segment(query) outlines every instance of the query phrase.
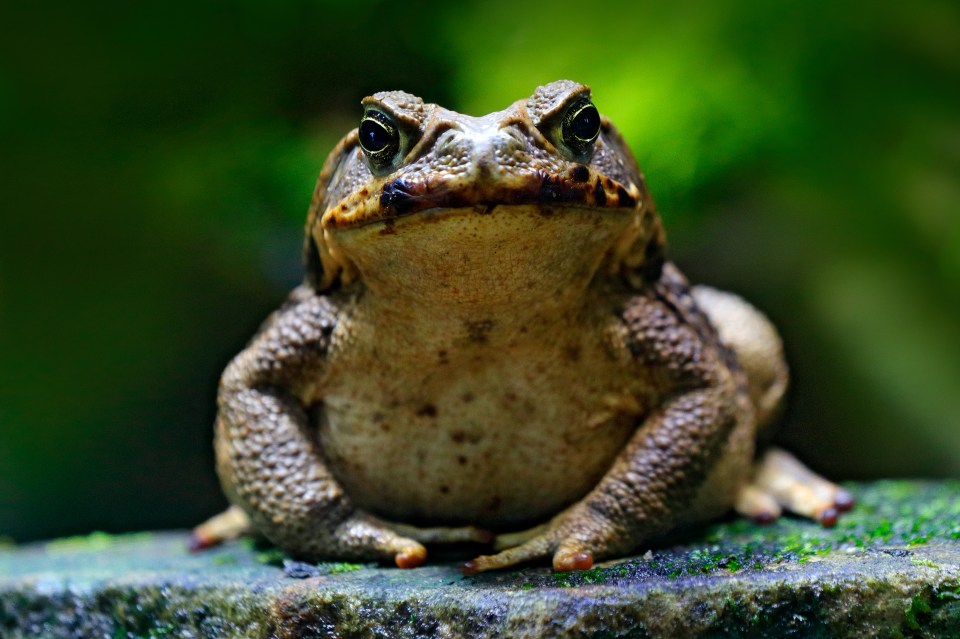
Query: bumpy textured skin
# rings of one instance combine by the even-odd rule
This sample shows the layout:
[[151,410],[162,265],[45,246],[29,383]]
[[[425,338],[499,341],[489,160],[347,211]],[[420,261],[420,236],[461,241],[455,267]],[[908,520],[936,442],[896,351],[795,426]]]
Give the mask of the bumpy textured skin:
[[[500,554],[477,558],[466,567],[473,572],[551,556],[557,570],[587,568],[595,558],[625,554],[680,522],[708,518],[731,507],[750,478],[758,410],[763,421],[775,412],[787,377],[777,336],[763,317],[739,298],[702,289],[695,296],[679,271],[664,259],[664,232],[636,164],[614,127],[605,118],[594,146],[582,157],[564,147],[561,130],[565,108],[590,95],[587,87],[563,80],[546,86],[504,111],[477,118],[457,114],[398,91],[368,97],[363,105],[388,113],[402,133],[400,152],[391,167],[372,167],[359,148],[356,129],[339,142],[321,172],[307,224],[305,248],[308,278],[227,368],[221,381],[216,436],[218,471],[229,499],[246,513],[253,527],[291,554],[310,559],[393,559],[399,566],[415,566],[427,557],[421,540],[479,538],[475,526],[496,531]],[[745,317],[770,329],[758,336],[737,331]],[[736,351],[748,350],[755,339],[765,342],[739,365]],[[765,501],[754,499],[744,508],[758,516]],[[455,526],[419,532],[417,526]]]

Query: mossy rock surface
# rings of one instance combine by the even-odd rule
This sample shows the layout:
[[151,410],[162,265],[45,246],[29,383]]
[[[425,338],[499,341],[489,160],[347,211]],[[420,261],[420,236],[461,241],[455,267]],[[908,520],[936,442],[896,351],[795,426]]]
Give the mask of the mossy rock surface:
[[242,542],[198,554],[188,553],[186,533],[149,533],[121,536],[94,535],[0,550],[0,637],[16,639],[23,637],[305,637],[585,637],[596,638],[693,637],[960,637],[960,482],[881,482],[849,485],[859,505],[833,529],[789,518],[761,527],[737,518],[687,531],[656,543],[646,555],[607,563],[584,573],[554,574],[545,566],[466,577],[453,561],[414,570],[335,563],[307,565],[289,561],[278,552]]

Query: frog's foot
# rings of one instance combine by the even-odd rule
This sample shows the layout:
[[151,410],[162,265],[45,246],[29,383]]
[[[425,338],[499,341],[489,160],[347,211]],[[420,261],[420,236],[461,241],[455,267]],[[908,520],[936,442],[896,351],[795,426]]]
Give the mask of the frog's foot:
[[495,548],[501,551],[493,555],[480,556],[463,564],[464,574],[471,574],[504,568],[527,562],[543,560],[552,557],[553,570],[560,572],[591,569],[596,553],[610,555],[608,540],[611,529],[606,520],[592,516],[578,503],[556,517],[548,523],[523,531],[497,536]]
[[840,514],[852,508],[854,501],[850,493],[813,472],[790,454],[780,449],[772,448],[766,452],[756,466],[753,482],[742,488],[736,500],[735,507],[738,512],[761,523],[769,523],[778,518],[784,508],[801,516],[816,520],[828,527],[835,525]]
[[490,531],[472,526],[454,527],[434,527],[424,528],[393,522],[385,522],[386,526],[398,534],[412,539],[422,544],[480,543],[489,544],[494,541],[495,535]]
[[549,523],[525,530],[497,535],[494,541],[494,549],[500,552],[494,555],[480,556],[464,564],[463,569],[464,573],[471,574],[507,567],[521,563],[545,558],[549,556],[556,544],[552,542],[548,534],[550,527]]
[[189,544],[190,551],[194,552],[213,547],[252,532],[253,528],[249,518],[238,506],[231,506],[226,510],[194,528]]
[[398,534],[389,523],[361,511],[357,511],[327,533],[329,535],[319,543],[316,551],[304,553],[309,557],[316,559],[332,558],[352,560],[363,560],[378,559],[382,561],[393,561],[398,568],[414,568],[422,565],[427,560],[427,551],[421,543],[403,534]]
[[531,561],[544,559],[553,554],[553,569],[562,572],[573,570],[586,570],[593,567],[593,554],[588,550],[566,550],[561,552],[559,543],[555,541],[552,535],[542,535],[527,542],[499,552],[494,555],[482,555],[463,564],[463,573],[470,575],[474,575],[480,572],[513,566]]

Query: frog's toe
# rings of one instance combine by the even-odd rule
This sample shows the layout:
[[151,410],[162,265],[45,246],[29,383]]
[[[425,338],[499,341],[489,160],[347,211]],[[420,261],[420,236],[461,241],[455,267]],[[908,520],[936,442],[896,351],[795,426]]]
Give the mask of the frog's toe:
[[394,559],[395,563],[398,568],[413,568],[421,566],[426,560],[427,554],[426,549],[418,543],[412,543],[403,548],[395,554]]
[[[545,532],[538,534],[525,542],[492,555],[477,557],[463,566],[463,571],[467,574],[473,574],[485,571],[504,568],[531,561],[541,561],[551,557],[554,571],[565,572],[590,569],[594,564],[595,545],[581,535],[577,535],[563,538],[559,528],[546,528]],[[521,535],[531,532],[525,531],[514,535]],[[532,530],[542,531],[544,526]],[[502,536],[498,540],[498,546],[502,541]],[[514,536],[511,541],[518,538]]]
[[492,555],[485,555],[479,556],[465,563],[461,568],[465,574],[472,574],[510,567],[519,564],[532,561],[545,559],[551,555],[556,545],[550,537],[544,535],[537,537],[518,546],[512,547]]
[[554,554],[553,559],[553,567],[556,572],[567,572],[583,570],[587,570],[593,567],[594,558],[592,551],[586,548],[578,540],[568,540],[561,545]]
[[226,511],[215,516],[194,528],[189,544],[190,550],[194,552],[213,547],[254,531],[249,518],[240,508],[234,505],[229,507]]
[[735,507],[737,512],[759,524],[768,524],[773,522],[781,516],[782,510],[776,499],[753,484],[749,484],[742,487],[736,498]]
[[384,561],[392,560],[400,568],[413,568],[421,565],[427,560],[427,550],[423,545],[414,539],[399,534],[390,528],[382,521],[372,516],[362,513],[356,513],[336,528],[332,537],[324,541],[324,548],[316,554],[323,556],[333,556],[367,560],[374,558]]
[[816,520],[828,527],[835,525],[840,514],[851,509],[854,503],[852,494],[813,472],[790,454],[780,449],[773,448],[766,452],[758,464],[753,483],[742,489],[736,504],[738,511],[757,520],[775,519],[781,507],[802,516]]

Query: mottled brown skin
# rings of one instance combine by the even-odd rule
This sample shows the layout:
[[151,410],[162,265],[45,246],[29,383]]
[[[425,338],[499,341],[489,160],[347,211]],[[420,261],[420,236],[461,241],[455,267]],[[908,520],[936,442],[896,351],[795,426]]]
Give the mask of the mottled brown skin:
[[775,414],[787,380],[778,337],[764,317],[736,296],[704,288],[693,289],[664,255],[664,233],[642,177],[617,130],[603,118],[598,136],[582,149],[566,144],[571,111],[590,96],[585,86],[560,80],[505,110],[479,118],[456,114],[401,92],[378,93],[363,102],[397,126],[400,145],[385,164],[360,148],[356,129],[335,147],[319,178],[306,229],[307,279],[226,369],[221,382],[216,433],[217,469],[235,511],[230,532],[212,524],[197,529],[201,544],[217,540],[248,525],[296,556],[311,559],[390,560],[409,568],[426,560],[425,542],[496,539],[498,554],[476,558],[465,567],[470,573],[552,556],[556,570],[588,569],[595,559],[635,552],[649,538],[685,521],[703,520],[733,507],[759,520],[775,518],[782,506],[829,523],[848,496],[780,451],[753,467],[755,432]]

